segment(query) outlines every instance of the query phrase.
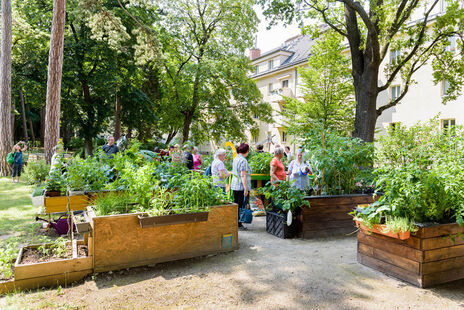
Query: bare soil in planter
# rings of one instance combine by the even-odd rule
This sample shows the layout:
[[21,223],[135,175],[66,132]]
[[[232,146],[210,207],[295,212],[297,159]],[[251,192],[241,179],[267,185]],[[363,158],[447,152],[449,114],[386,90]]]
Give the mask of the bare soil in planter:
[[[21,260],[21,264],[30,264],[48,262],[72,258],[72,245],[68,243],[65,255],[60,257],[52,255],[48,256],[43,256],[37,249],[33,248],[24,248],[23,255]],[[88,250],[87,246],[83,245],[78,245],[78,257],[87,256]]]

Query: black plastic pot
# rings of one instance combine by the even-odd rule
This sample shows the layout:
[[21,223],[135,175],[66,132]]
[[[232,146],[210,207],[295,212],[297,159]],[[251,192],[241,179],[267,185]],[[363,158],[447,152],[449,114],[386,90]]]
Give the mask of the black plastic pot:
[[298,223],[294,220],[290,226],[287,225],[287,214],[281,214],[274,212],[270,211],[266,211],[266,232],[267,232],[280,238],[287,239],[294,238],[297,234],[298,230],[297,227]]

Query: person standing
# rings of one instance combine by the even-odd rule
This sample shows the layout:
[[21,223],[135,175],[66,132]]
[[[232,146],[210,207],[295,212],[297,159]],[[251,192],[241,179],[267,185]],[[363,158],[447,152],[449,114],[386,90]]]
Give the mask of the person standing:
[[298,189],[303,190],[307,189],[309,186],[309,175],[313,173],[312,167],[307,163],[303,163],[303,151],[298,149],[296,159],[292,161],[290,165],[291,169],[290,173],[290,181],[294,181],[292,186],[296,186]]
[[264,148],[263,144],[257,144],[256,147],[257,153],[262,153],[265,151],[263,150]]
[[280,147],[279,147],[275,149],[274,153],[274,157],[271,161],[270,166],[270,171],[271,183],[273,183],[277,181],[284,181],[286,176],[285,169],[285,168],[281,160],[283,158],[284,154],[284,149]]
[[200,169],[202,164],[202,158],[200,153],[199,152],[197,147],[193,147],[193,169],[196,170]]
[[[20,183],[19,182],[19,181],[21,174],[23,163],[23,157],[22,159],[23,152],[27,150],[27,146],[23,141],[19,141],[13,148],[12,151],[13,155],[12,172],[12,179],[13,183]],[[23,148],[22,149],[20,144],[22,144]],[[15,181],[15,176],[16,178],[16,182]]]
[[194,161],[193,156],[191,152],[191,148],[189,145],[185,145],[184,148],[183,160],[189,170],[193,170],[194,168]]
[[115,140],[113,136],[109,136],[107,142],[107,144],[102,146],[102,149],[109,158],[113,158],[115,154],[116,154],[120,151],[119,150],[118,146],[114,144]]
[[292,157],[293,155],[289,146],[285,146],[285,155],[290,162],[292,159]]
[[223,149],[218,149],[215,153],[215,157],[211,165],[211,174],[213,178],[213,185],[219,187],[223,192],[224,193],[226,192],[225,187],[226,183],[226,179],[230,176],[230,172],[228,172],[225,166],[224,162],[226,155],[226,151]]
[[[251,169],[248,163],[246,158],[249,153],[249,145],[243,142],[237,149],[237,155],[233,161],[232,177],[231,184],[231,188],[233,191],[234,198],[234,202],[238,204],[239,210],[246,207],[246,198],[248,199],[251,188]],[[240,230],[247,230],[239,220],[238,226]],[[240,212],[238,217],[240,220]]]

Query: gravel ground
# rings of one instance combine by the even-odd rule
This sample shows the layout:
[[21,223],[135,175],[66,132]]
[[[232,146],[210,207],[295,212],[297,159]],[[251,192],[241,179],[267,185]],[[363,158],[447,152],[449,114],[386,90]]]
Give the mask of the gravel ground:
[[155,308],[218,309],[228,308],[251,309],[438,309],[464,309],[464,280],[430,289],[419,289],[358,264],[356,260],[356,240],[354,236],[308,240],[284,240],[265,233],[265,217],[255,218],[248,231],[239,233],[240,250],[230,253],[161,264],[153,266],[100,274],[89,278],[73,287],[12,295],[0,299],[0,309],[35,308],[56,309],[151,309]]

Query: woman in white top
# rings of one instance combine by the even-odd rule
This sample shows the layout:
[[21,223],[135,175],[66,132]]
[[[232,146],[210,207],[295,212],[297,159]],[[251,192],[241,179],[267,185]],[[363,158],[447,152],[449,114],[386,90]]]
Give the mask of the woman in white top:
[[230,174],[227,170],[225,166],[224,162],[226,155],[226,151],[223,149],[218,149],[215,153],[214,161],[212,162],[211,167],[211,174],[213,178],[213,184],[218,187],[221,188],[224,193],[225,193],[225,186],[226,182],[225,181]]
[[313,174],[311,166],[307,163],[303,162],[303,150],[298,150],[296,159],[292,161],[289,167],[290,172],[290,181],[294,181],[293,185],[302,190],[308,188],[309,184],[309,174]]

